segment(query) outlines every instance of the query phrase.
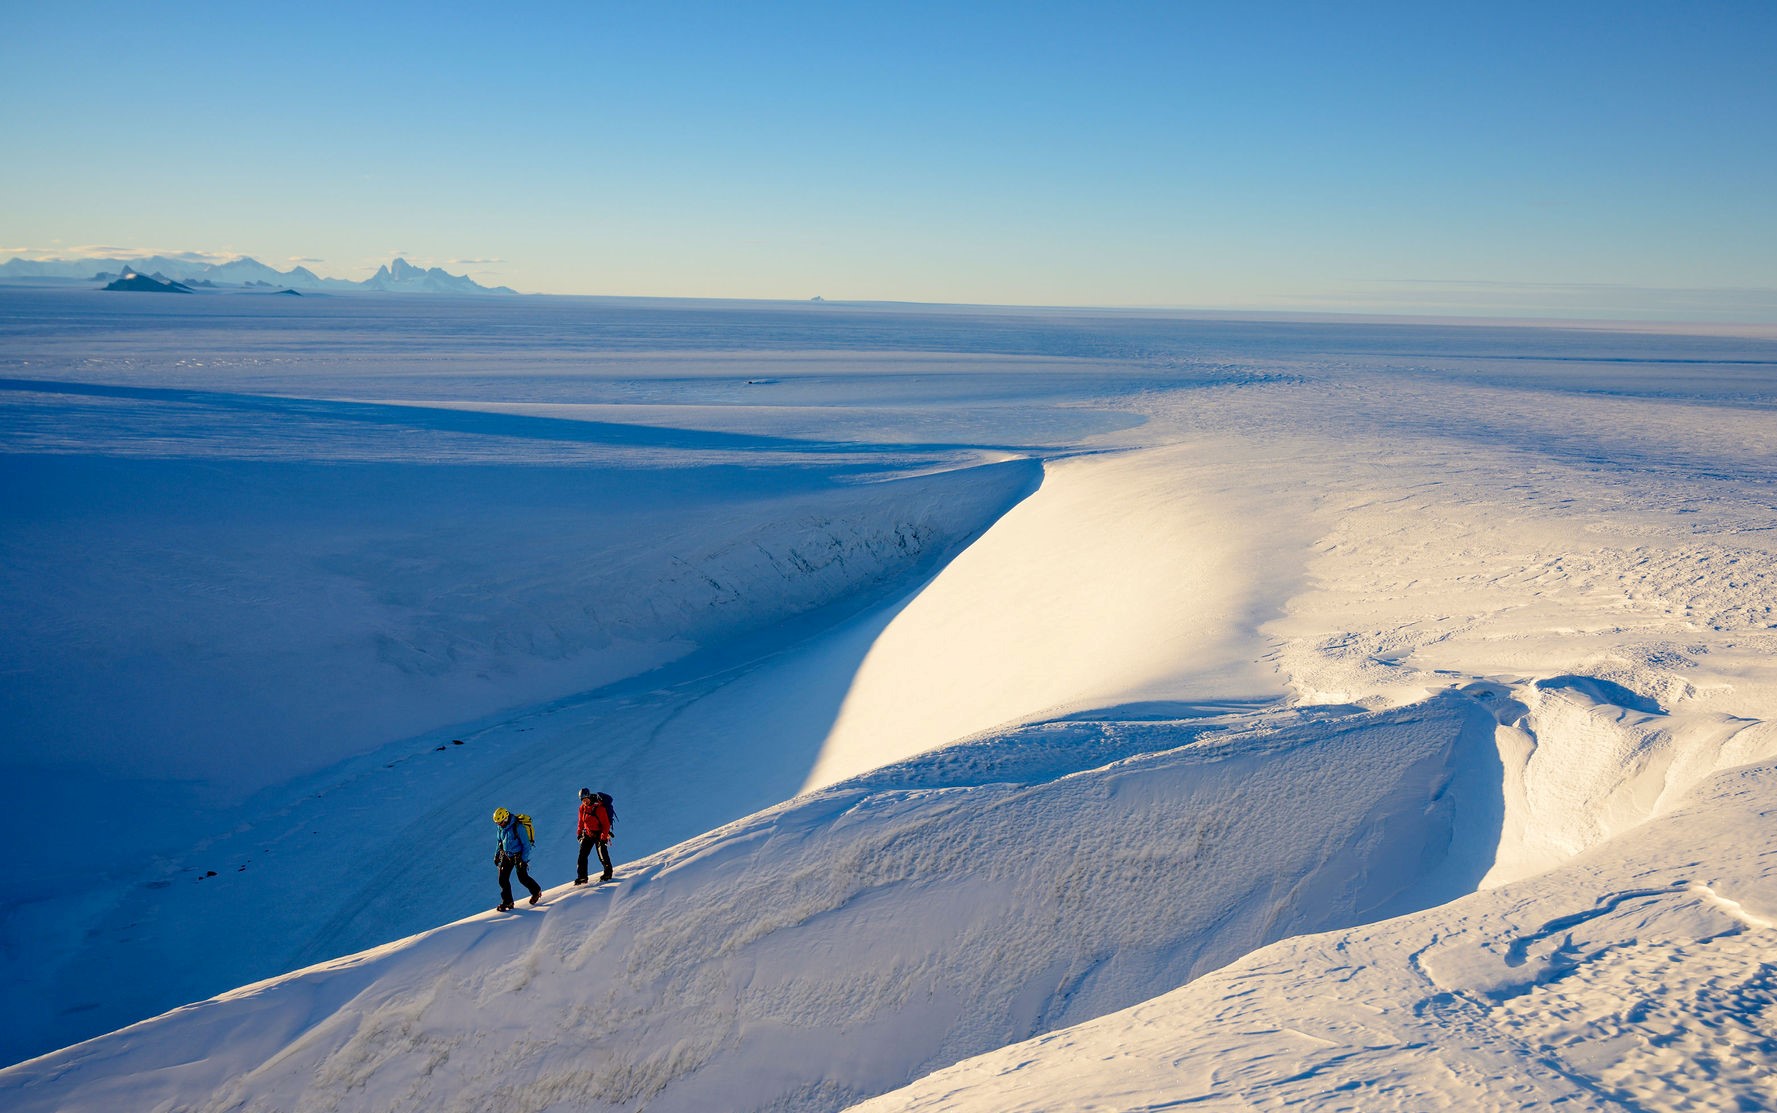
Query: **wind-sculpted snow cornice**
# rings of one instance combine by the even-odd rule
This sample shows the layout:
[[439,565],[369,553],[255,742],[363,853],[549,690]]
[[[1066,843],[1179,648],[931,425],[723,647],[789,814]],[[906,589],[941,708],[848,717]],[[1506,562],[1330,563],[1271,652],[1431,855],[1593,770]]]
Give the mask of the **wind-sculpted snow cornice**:
[[[502,919],[491,912],[367,954],[236,992],[0,1075],[0,1085],[32,1107],[91,1105],[127,1079],[151,1100],[180,1099],[195,1109],[222,1109],[242,1100],[289,1106],[337,1101],[453,1109],[598,1103],[655,1110],[709,1109],[712,1092],[726,1109],[837,1107],[954,1060],[1136,1003],[1285,935],[1324,930],[1439,899],[1479,876],[1468,856],[1429,860],[1426,848],[1447,846],[1464,804],[1485,806],[1492,717],[1466,697],[1440,697],[1423,706],[1263,730],[1201,749],[1163,724],[1143,724],[1146,744],[1184,746],[1066,772],[1062,746],[1030,765],[992,761],[982,784],[939,772],[953,787],[931,788],[932,775],[969,751],[919,760],[765,810],[624,869],[613,889],[557,889],[543,912]],[[861,1043],[882,1052],[862,1059],[839,1053]],[[1082,747],[1075,764],[1114,755]],[[1065,731],[1109,730],[1111,724],[1070,723]],[[1002,744],[1014,750],[1033,735],[1020,731]]]

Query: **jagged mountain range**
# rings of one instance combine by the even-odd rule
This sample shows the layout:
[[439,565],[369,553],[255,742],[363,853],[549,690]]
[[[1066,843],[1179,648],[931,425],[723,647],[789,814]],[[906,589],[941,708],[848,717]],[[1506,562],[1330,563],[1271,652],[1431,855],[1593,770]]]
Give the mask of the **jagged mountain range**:
[[379,268],[375,275],[364,281],[320,277],[301,265],[284,272],[246,256],[219,264],[164,256],[151,256],[134,259],[32,260],[15,258],[0,264],[0,281],[44,279],[110,281],[126,273],[159,275],[173,281],[208,287],[272,287],[314,291],[367,291],[401,293],[453,294],[516,293],[507,286],[486,287],[465,276],[451,274],[441,268],[420,268],[399,257]]

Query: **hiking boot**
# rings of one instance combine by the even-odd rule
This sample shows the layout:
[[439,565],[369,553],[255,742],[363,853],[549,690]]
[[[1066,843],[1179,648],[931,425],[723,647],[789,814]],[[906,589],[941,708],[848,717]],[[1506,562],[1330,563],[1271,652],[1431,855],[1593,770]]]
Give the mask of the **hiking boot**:
[[613,875],[612,871],[607,871],[600,878],[601,883],[609,881],[612,879]]
[[496,907],[495,911],[504,912],[514,910],[514,905],[509,903],[502,903]]
[[573,883],[575,885],[583,885],[588,883],[588,878],[583,876],[575,879]]
[[528,903],[534,906],[540,901],[541,896],[541,892],[531,894]]

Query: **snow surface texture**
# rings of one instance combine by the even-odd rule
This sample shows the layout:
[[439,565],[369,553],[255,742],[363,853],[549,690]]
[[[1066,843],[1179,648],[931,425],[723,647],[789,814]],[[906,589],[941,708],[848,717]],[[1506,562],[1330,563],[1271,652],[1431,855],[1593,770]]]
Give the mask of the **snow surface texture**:
[[[37,293],[15,306],[4,442],[11,477],[94,457],[132,481],[198,458],[237,485],[256,468],[348,459],[365,468],[486,469],[483,515],[543,521],[523,550],[487,545],[455,579],[386,559],[389,538],[352,526],[348,479],[272,508],[311,553],[338,535],[367,559],[350,573],[391,593],[411,583],[444,642],[494,648],[521,703],[440,735],[245,761],[261,793],[208,845],[174,852],[126,891],[15,909],[5,923],[21,1013],[110,976],[133,955],[250,979],[414,931],[491,900],[485,810],[504,802],[538,813],[564,864],[573,786],[619,784],[622,871],[613,887],[554,890],[543,907],[470,919],[236,991],[0,1072],[8,1109],[841,1109],[927,1109],[1769,1107],[1777,1038],[1770,980],[1777,865],[1767,848],[1776,779],[1775,344],[1749,339],[1505,329],[1311,325],[952,311],[580,303],[500,309],[128,308],[103,328],[69,331]],[[920,553],[800,594],[744,579],[757,616],[676,645],[671,612],[623,658],[584,636],[557,677],[524,632],[569,597],[602,608],[604,576],[574,574],[555,542],[612,558],[569,524],[604,507],[572,481],[583,472],[610,503],[642,484],[610,535],[664,556],[776,539],[813,505],[864,539],[907,517],[947,522]],[[5,523],[20,552],[132,527],[124,511],[53,514],[49,498]],[[41,597],[46,574],[4,604],[49,629],[117,629],[94,597]],[[296,601],[310,588],[231,534],[193,534]],[[670,558],[649,557],[611,597],[696,598]],[[447,511],[397,499],[393,531],[434,556]],[[126,1020],[203,975],[154,972],[155,990],[101,1015]],[[704,497],[673,474],[714,458],[736,471]],[[342,868],[373,823],[398,850]],[[197,546],[183,541],[134,567],[165,577]],[[69,746],[98,745],[72,699],[59,726]],[[253,865],[198,880],[199,856]],[[171,942],[196,918],[212,933],[200,944]],[[359,607],[372,631],[409,616]],[[26,783],[46,766],[8,747]]]
[[1695,792],[1692,804],[1548,873],[1402,920],[1288,940],[1135,1008],[974,1059],[858,1107],[862,1110],[951,1110],[1153,1109],[1188,1100],[1191,1107],[1511,1110],[1548,1108],[1745,1110],[1777,1108],[1773,1026],[1777,987],[1772,960],[1777,860],[1765,834],[1777,818],[1777,772],[1768,764],[1712,778]]

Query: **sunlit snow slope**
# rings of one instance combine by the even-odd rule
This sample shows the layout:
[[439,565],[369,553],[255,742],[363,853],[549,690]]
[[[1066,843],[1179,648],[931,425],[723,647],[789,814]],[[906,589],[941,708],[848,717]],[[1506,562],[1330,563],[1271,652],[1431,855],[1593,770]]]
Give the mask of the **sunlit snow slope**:
[[1125,705],[1195,693],[1262,701],[1282,694],[1274,671],[1258,660],[1265,648],[1257,627],[1300,576],[1309,534],[1264,518],[1268,509],[1228,476],[1226,446],[1211,442],[1066,460],[1050,465],[1041,490],[1010,512],[901,611],[874,642],[851,687],[811,777],[811,788],[1012,720]]

